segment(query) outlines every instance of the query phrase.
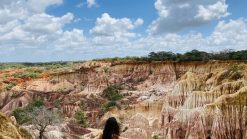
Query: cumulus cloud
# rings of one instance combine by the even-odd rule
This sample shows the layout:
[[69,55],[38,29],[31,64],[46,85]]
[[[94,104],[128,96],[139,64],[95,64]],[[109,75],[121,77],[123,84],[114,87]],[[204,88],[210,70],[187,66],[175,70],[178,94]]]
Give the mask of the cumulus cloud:
[[[108,41],[105,38],[98,41],[102,42],[100,47],[96,47],[88,53],[94,53],[94,58],[99,57],[129,56],[141,56],[146,55],[150,52],[155,51],[166,51],[179,52],[183,53],[184,52],[191,51],[192,49],[196,49],[210,52],[211,51],[221,51],[227,49],[242,50],[247,48],[247,23],[245,19],[239,19],[235,20],[225,21],[220,21],[217,25],[212,33],[206,36],[199,32],[195,32],[189,33],[182,35],[175,33],[170,33],[159,35],[153,36],[155,35],[149,35],[145,37],[140,37],[133,40],[129,39],[128,41],[119,43],[112,40],[107,43],[104,41]],[[92,45],[97,45],[97,43],[91,42]]]
[[[143,38],[137,41],[135,45],[145,47],[145,45],[149,46],[149,51],[158,51],[165,50],[163,51],[184,52],[189,51],[193,49],[197,49],[207,51],[219,51],[227,49],[242,50],[247,48],[247,23],[245,19],[241,18],[240,19],[227,21],[220,21],[217,25],[214,30],[211,34],[207,36],[203,36],[203,34],[199,33],[191,33],[183,35],[179,35],[174,33],[170,33],[157,36],[153,36],[151,35],[145,38]],[[148,49],[146,48],[140,48],[143,49]]]
[[218,24],[215,29],[215,30],[209,38],[208,36],[208,42],[213,46],[219,46],[218,49],[227,49],[246,49],[247,47],[247,23],[245,19],[241,18],[242,19],[232,20],[228,21],[230,22],[220,21]]
[[67,31],[63,32],[60,38],[59,37],[55,43],[56,50],[63,50],[69,47],[70,48],[76,48],[76,49],[80,47],[84,44],[84,45],[87,44],[86,38],[85,38],[82,30],[76,29],[71,30],[73,31]]
[[[95,26],[91,29],[88,37],[84,37],[84,31],[80,29],[64,30],[65,26],[77,21],[72,13],[67,13],[61,16],[48,15],[45,11],[49,6],[61,4],[62,0],[41,1],[40,7],[30,7],[34,1],[30,0],[0,0],[0,47],[1,61],[38,61],[87,59],[109,57],[135,55],[140,56],[145,55],[152,51],[162,51],[185,52],[194,49],[209,51],[214,51],[226,49],[233,49],[238,50],[247,48],[247,23],[246,19],[242,18],[235,20],[225,21],[221,18],[228,14],[225,0],[206,0],[202,1],[196,0],[156,0],[155,6],[160,17],[152,23],[149,28],[150,34],[146,36],[138,34],[135,29],[144,23],[144,19],[115,18],[105,13],[96,19]],[[199,32],[180,35],[175,32],[188,27],[197,26],[204,24],[215,19],[221,20],[210,35],[206,36]]]
[[159,16],[149,27],[148,31],[153,34],[174,33],[186,28],[190,27],[199,26],[207,23],[210,21],[224,17],[228,15],[229,14],[227,11],[228,5],[226,4],[226,0],[172,0],[156,0],[155,4],[155,8],[157,9]]
[[[74,21],[74,15],[71,13],[67,13],[60,17],[55,16],[45,13],[45,9],[50,6],[60,4],[64,1],[60,0],[44,0],[40,1],[28,0],[23,0],[13,1],[0,1],[4,6],[0,8],[0,18],[4,20],[0,20],[0,48],[5,48],[7,45],[9,49],[13,50],[18,48],[31,48],[42,49],[46,47],[51,48],[51,51],[55,51],[54,46],[63,45],[61,48],[70,47],[71,46],[71,38],[73,35],[75,41],[82,43],[85,39],[84,35],[82,30],[75,29],[71,31],[64,31],[64,26]],[[63,42],[61,44],[62,40],[67,40],[67,43]],[[73,47],[75,47],[75,44],[73,44]],[[33,6],[35,5],[38,6],[38,7]],[[79,47],[79,43],[77,46]]]
[[63,0],[27,0],[27,5],[29,9],[35,12],[44,12],[48,6],[54,5],[58,5],[63,3]]
[[87,7],[90,8],[96,5],[97,5],[96,0],[87,0]]
[[134,29],[139,26],[143,24],[143,19],[140,19],[140,18],[134,21],[130,20],[131,19],[125,18],[117,19],[112,17],[107,13],[103,13],[101,17],[99,18],[97,18],[95,27],[90,30],[90,32],[93,36],[94,38],[94,42],[100,44],[102,43],[107,44],[111,44],[114,42],[128,42],[130,38],[132,38],[136,37],[137,34],[131,31]]
[[27,31],[29,31],[35,34],[38,33],[42,33],[40,34],[47,33],[53,33],[58,31],[62,29],[64,25],[71,22],[74,18],[73,14],[72,13],[68,13],[65,15],[61,17],[55,17],[44,13],[42,14],[36,14],[28,18],[23,25],[23,29]]

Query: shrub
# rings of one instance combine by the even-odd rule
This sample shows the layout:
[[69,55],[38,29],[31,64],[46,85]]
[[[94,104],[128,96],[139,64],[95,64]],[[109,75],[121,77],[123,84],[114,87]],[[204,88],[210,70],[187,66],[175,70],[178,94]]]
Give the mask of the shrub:
[[117,106],[117,105],[116,101],[110,101],[106,103],[103,105],[103,111],[107,112],[107,110],[108,112],[110,108],[116,106]]
[[13,69],[19,69],[24,68],[26,67],[22,64],[8,63],[0,63],[0,70]]
[[33,101],[27,105],[24,109],[29,112],[31,112],[36,108],[40,108],[44,106],[44,102],[40,100],[35,100]]
[[9,91],[15,86],[17,85],[14,83],[9,83],[5,88],[5,90]]
[[29,103],[26,107],[22,108],[18,108],[13,111],[11,115],[13,115],[16,119],[17,123],[21,125],[27,123],[31,121],[30,116],[29,118],[28,113],[33,112],[35,109],[43,107],[44,105],[43,101],[39,100],[34,100],[33,102]]
[[107,98],[109,101],[117,101],[123,98],[124,97],[120,94],[119,90],[120,88],[116,86],[110,86],[106,88],[103,92],[103,97]]
[[16,78],[30,78],[34,79],[38,77],[37,76],[41,73],[43,72],[39,70],[29,70],[22,73],[20,73],[14,74],[15,79]]
[[84,112],[81,110],[77,111],[74,115],[74,117],[76,121],[80,126],[85,128],[88,127],[87,119]]
[[120,87],[118,86],[110,86],[108,87],[103,91],[102,96],[106,98],[107,98],[108,102],[106,102],[103,106],[103,108],[102,106],[104,112],[108,111],[111,107],[116,106],[119,108],[121,107],[118,104],[117,106],[117,101],[118,101],[124,97],[122,96],[124,95],[120,94]]
[[17,123],[21,125],[30,121],[30,120],[27,115],[25,110],[21,108],[19,108],[15,109],[12,113],[12,117],[13,115],[16,119]]

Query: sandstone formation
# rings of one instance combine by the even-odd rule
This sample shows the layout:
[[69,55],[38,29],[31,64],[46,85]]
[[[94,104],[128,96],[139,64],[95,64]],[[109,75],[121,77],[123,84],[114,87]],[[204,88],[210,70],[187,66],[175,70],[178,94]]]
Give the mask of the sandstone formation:
[[[135,61],[117,62],[90,61],[82,64],[80,68],[70,72],[63,72],[49,75],[49,78],[41,79],[37,79],[33,81],[29,81],[24,85],[20,86],[18,85],[10,91],[5,91],[0,94],[0,108],[3,113],[10,114],[15,108],[26,106],[31,100],[38,99],[43,99],[48,107],[55,107],[58,102],[61,109],[68,118],[71,118],[77,110],[81,108],[81,103],[87,104],[85,109],[91,128],[102,128],[103,123],[108,117],[113,116],[117,118],[122,124],[122,128],[127,128],[121,135],[127,138],[136,138],[149,139],[155,135],[170,139],[202,139],[206,138],[223,139],[243,139],[247,137],[247,62],[241,61],[220,61],[198,62],[139,62]],[[102,105],[107,101],[101,95],[104,89],[113,85],[121,86],[120,92],[125,97],[118,102],[122,109],[112,109],[105,113],[101,112]],[[60,133],[54,131],[54,135],[60,135]]]
[[32,139],[32,137],[26,130],[15,125],[11,120],[1,113],[0,114],[0,139]]

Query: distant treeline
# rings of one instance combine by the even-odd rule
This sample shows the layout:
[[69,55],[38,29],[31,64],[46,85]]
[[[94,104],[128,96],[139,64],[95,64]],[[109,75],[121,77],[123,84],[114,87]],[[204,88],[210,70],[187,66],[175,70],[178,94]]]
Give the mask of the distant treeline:
[[138,57],[130,57],[130,56],[122,58],[117,57],[113,58],[97,59],[94,60],[105,61],[126,61],[130,60],[141,61],[176,61],[180,62],[185,61],[200,61],[219,60],[247,60],[247,50],[238,51],[228,50],[223,51],[215,53],[210,53],[202,51],[194,50],[192,50],[192,51],[184,53],[185,54],[169,52],[164,51],[156,52],[150,52],[148,56]]
[[47,63],[43,62],[31,63],[26,62],[20,63],[0,63],[0,70],[11,69],[20,69],[30,67],[45,67],[49,69],[55,69],[67,67],[71,67],[72,65],[81,63],[84,61],[65,62],[67,61],[60,61],[56,62],[45,62]]

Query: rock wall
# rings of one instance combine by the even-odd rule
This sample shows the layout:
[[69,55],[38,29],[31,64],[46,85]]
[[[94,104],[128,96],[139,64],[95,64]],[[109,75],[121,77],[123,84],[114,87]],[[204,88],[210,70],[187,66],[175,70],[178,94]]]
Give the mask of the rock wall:
[[2,112],[9,113],[17,107],[22,107],[32,100],[37,98],[41,98],[47,102],[47,105],[53,107],[58,100],[61,108],[66,115],[70,118],[80,107],[80,101],[86,102],[88,109],[87,109],[90,122],[98,122],[98,111],[104,102],[99,94],[108,86],[113,85],[121,86],[121,92],[124,96],[120,103],[124,108],[112,113],[105,114],[101,120],[106,118],[112,115],[122,120],[123,124],[130,128],[123,135],[130,138],[137,138],[141,134],[145,136],[140,138],[150,138],[154,135],[158,135],[170,139],[184,138],[188,139],[211,138],[227,139],[228,138],[246,138],[246,120],[247,93],[246,89],[247,83],[247,62],[235,61],[183,62],[138,62],[134,61],[120,62],[113,62],[91,61],[82,64],[80,69],[73,71],[64,73],[52,74],[50,79],[40,79],[28,82],[26,86],[13,88],[10,92],[4,92],[0,94],[0,107]]

